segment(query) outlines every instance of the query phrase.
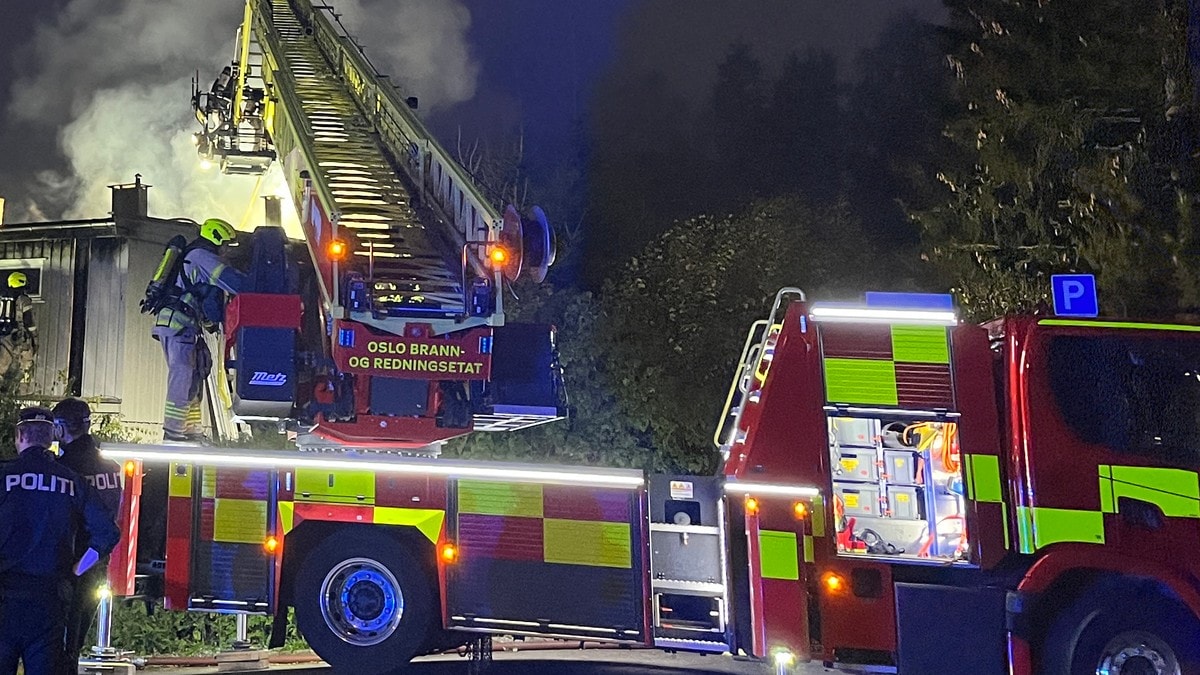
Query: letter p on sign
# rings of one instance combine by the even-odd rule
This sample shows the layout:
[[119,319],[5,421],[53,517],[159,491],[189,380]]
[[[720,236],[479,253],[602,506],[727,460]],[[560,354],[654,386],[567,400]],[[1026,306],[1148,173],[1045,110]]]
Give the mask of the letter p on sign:
[[1051,276],[1054,310],[1056,315],[1061,316],[1086,317],[1098,317],[1098,299],[1096,285],[1094,276],[1089,274],[1065,274]]

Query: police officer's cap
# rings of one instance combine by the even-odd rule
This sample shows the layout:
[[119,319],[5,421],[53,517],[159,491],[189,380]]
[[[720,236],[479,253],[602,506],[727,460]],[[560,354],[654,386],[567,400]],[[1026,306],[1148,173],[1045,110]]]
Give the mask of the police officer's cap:
[[84,400],[77,398],[67,398],[56,404],[53,409],[53,418],[70,426],[74,426],[84,423],[90,422],[91,411],[89,406]]
[[32,406],[23,408],[18,412],[18,425],[27,423],[40,422],[53,424],[53,415],[51,411],[43,407]]

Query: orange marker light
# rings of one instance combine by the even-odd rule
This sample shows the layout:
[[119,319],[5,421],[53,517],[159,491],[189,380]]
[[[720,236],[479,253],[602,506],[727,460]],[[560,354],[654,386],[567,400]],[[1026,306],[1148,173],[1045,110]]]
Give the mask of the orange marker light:
[[127,460],[124,465],[124,472],[126,476],[133,476],[135,472],[136,468],[136,463],[132,460]]
[[840,594],[846,589],[847,585],[844,577],[834,572],[826,572],[821,579],[824,589],[831,594]]
[[453,544],[447,543],[442,545],[440,553],[442,561],[447,564],[451,564],[457,561],[458,554],[457,547]]
[[808,509],[807,505],[803,502],[796,502],[793,507],[795,517],[801,520],[805,519],[808,515]]
[[745,501],[745,506],[747,514],[756,514],[759,509],[759,505],[757,499],[751,497],[747,497]]
[[278,540],[273,536],[269,536],[264,543],[264,548],[266,552],[272,554],[276,552],[278,548]]
[[507,260],[507,254],[505,250],[501,248],[493,248],[490,253],[489,257],[494,266],[499,267],[504,265]]
[[348,249],[346,242],[336,239],[328,241],[327,248],[327,256],[332,261],[340,261],[344,259],[347,253]]

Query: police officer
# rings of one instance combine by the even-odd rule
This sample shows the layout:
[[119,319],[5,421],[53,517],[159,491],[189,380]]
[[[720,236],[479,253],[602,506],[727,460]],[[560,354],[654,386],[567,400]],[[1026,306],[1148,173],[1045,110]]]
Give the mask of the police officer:
[[[78,474],[98,493],[115,524],[121,501],[122,489],[120,464],[101,457],[96,441],[90,433],[91,411],[87,403],[79,398],[68,398],[59,402],[52,411],[55,424],[59,433],[60,462]],[[99,602],[98,590],[106,584],[107,560],[102,561],[77,579],[73,591],[73,598],[68,613],[66,648],[69,657],[79,654],[83,647]]]
[[[80,475],[53,460],[47,449],[54,439],[53,414],[44,408],[25,408],[20,411],[15,435],[18,458],[0,466],[0,646],[0,675],[16,674],[18,660],[23,661],[27,675],[56,675],[69,667],[64,663],[65,603],[69,596],[70,580],[86,572],[113,549],[119,539],[119,532],[98,494]],[[82,556],[76,556],[77,540],[86,547]]]
[[187,245],[179,278],[175,282],[178,287],[178,297],[157,314],[153,335],[162,345],[168,368],[167,390],[164,417],[164,439],[171,441],[194,441],[202,438],[201,417],[201,401],[203,382],[212,364],[210,356],[201,336],[201,330],[223,320],[224,294],[237,294],[244,285],[244,274],[222,262],[220,256],[226,244],[235,239],[236,231],[227,221],[210,218],[201,225],[199,237]]

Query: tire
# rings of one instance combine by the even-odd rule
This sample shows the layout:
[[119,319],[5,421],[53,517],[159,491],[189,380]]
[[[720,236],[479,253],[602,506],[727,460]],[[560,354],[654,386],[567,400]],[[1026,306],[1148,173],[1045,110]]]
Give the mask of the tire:
[[1177,600],[1166,597],[1149,583],[1128,582],[1104,582],[1086,591],[1076,602],[1054,618],[1040,650],[1040,673],[1046,675],[1200,675],[1200,625],[1193,614]]
[[295,577],[292,590],[297,627],[313,650],[337,672],[352,672],[363,675],[386,672],[403,666],[421,649],[430,633],[434,618],[434,584],[415,555],[388,533],[364,525],[349,525],[321,541],[304,559]]

